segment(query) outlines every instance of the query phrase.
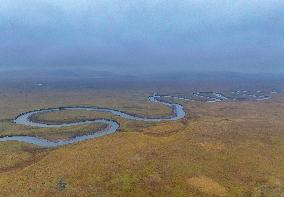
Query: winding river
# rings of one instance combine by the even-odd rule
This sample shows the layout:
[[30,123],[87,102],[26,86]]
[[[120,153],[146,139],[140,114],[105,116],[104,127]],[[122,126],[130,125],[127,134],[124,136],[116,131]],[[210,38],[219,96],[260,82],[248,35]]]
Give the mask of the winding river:
[[81,125],[85,124],[104,123],[108,125],[106,128],[100,131],[95,131],[89,134],[74,137],[68,140],[61,140],[53,141],[33,136],[6,136],[0,138],[0,142],[7,141],[15,141],[24,142],[36,145],[47,148],[56,147],[68,144],[72,144],[78,142],[90,139],[101,137],[105,135],[111,134],[117,131],[119,127],[119,123],[113,120],[101,119],[60,124],[47,124],[39,122],[35,122],[31,120],[31,116],[40,113],[45,113],[63,110],[83,110],[92,111],[107,112],[119,116],[128,120],[132,120],[152,122],[167,121],[171,121],[178,120],[185,117],[186,113],[182,105],[178,104],[174,104],[162,101],[159,99],[164,96],[154,94],[148,97],[149,101],[162,104],[167,106],[171,108],[173,112],[171,116],[166,117],[152,118],[148,118],[136,116],[125,112],[108,108],[90,107],[81,106],[79,107],[65,107],[35,110],[30,112],[23,113],[16,117],[15,121],[13,122],[17,124],[41,128],[57,128],[69,126]]
[[[111,134],[117,131],[119,127],[119,123],[113,120],[103,119],[89,120],[77,122],[60,124],[47,124],[40,122],[36,122],[32,120],[31,116],[40,113],[45,113],[63,110],[78,110],[95,111],[111,113],[115,115],[119,116],[128,120],[145,121],[150,122],[169,121],[173,121],[181,119],[185,117],[186,113],[182,105],[168,102],[162,101],[162,97],[163,98],[179,99],[185,101],[203,101],[211,103],[213,102],[228,101],[236,101],[239,96],[243,97],[247,97],[247,100],[252,100],[259,101],[270,100],[272,96],[261,94],[261,91],[256,91],[256,94],[250,92],[245,90],[240,90],[231,92],[234,97],[225,97],[223,93],[209,92],[201,92],[193,93],[195,99],[178,96],[160,95],[155,93],[147,98],[151,102],[159,103],[167,106],[172,109],[172,115],[167,117],[149,118],[145,117],[141,117],[117,110],[108,108],[103,108],[86,106],[62,107],[57,108],[41,109],[23,113],[16,117],[14,121],[15,124],[23,125],[41,128],[58,128],[62,127],[79,125],[88,124],[103,123],[108,125],[106,128],[100,131],[94,131],[90,134],[78,136],[72,138],[68,140],[61,140],[53,141],[33,136],[10,136],[0,137],[0,142],[7,141],[15,141],[24,142],[36,145],[47,148],[60,146],[74,143],[90,139],[101,137],[105,135]],[[273,90],[272,94],[284,92],[284,90],[278,91]]]

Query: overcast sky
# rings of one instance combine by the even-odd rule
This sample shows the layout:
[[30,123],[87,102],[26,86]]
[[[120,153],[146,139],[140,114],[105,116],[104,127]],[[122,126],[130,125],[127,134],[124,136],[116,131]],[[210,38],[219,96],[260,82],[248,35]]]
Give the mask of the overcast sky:
[[0,69],[15,67],[25,68],[30,67],[43,67],[47,68],[60,67],[90,67],[100,70],[118,70],[134,72],[141,70],[194,70],[214,70],[252,72],[265,72],[284,73],[284,0],[169,0],[19,0],[0,0]]

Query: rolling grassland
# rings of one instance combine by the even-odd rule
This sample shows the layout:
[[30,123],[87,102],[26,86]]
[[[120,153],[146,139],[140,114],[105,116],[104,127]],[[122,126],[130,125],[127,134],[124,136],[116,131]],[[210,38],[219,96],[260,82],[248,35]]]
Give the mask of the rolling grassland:
[[[272,100],[262,101],[244,101],[212,103],[196,102],[182,102],[188,113],[185,119],[177,121],[165,121],[158,123],[149,123],[127,120],[105,113],[77,111],[71,114],[64,111],[41,114],[36,117],[39,121],[65,122],[97,118],[111,118],[118,121],[121,125],[119,132],[100,138],[51,149],[46,149],[23,143],[13,142],[0,142],[0,196],[171,196],[262,196],[281,197],[284,193],[284,94],[273,95]],[[85,125],[67,128],[53,129],[46,129],[30,128],[13,124],[11,120],[20,113],[31,110],[41,108],[82,104],[111,107],[147,116],[162,116],[170,114],[171,110],[162,105],[150,103],[146,99],[151,91],[97,91],[77,91],[70,92],[34,92],[30,94],[16,92],[2,95],[0,100],[1,116],[0,129],[1,135],[13,135],[17,134],[43,136],[52,139],[64,139],[76,134],[84,134],[105,125]],[[12,97],[8,95],[17,95]]]

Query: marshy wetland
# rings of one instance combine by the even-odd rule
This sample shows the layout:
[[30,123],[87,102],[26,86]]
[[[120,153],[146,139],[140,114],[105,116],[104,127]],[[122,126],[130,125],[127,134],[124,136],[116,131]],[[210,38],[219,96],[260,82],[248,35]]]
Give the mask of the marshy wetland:
[[[191,94],[196,98],[187,98],[180,96],[160,95],[156,93],[148,97],[148,101],[159,103],[167,106],[172,109],[172,114],[167,117],[148,118],[113,109],[107,108],[101,108],[93,106],[75,106],[63,107],[44,109],[40,109],[20,114],[14,120],[14,124],[43,128],[57,128],[75,126],[89,124],[103,124],[105,127],[85,135],[78,135],[68,140],[63,140],[51,141],[34,136],[12,136],[0,137],[0,142],[9,141],[16,141],[29,143],[44,147],[55,147],[78,142],[90,139],[101,137],[105,135],[111,134],[117,131],[119,127],[119,123],[110,119],[86,119],[82,118],[76,121],[75,120],[63,121],[51,121],[38,118],[38,114],[44,114],[54,112],[70,111],[71,114],[74,111],[90,111],[111,113],[116,116],[119,116],[127,120],[143,121],[147,122],[176,121],[185,117],[186,113],[181,104],[176,104],[172,102],[162,101],[164,98],[177,99],[191,102],[195,101],[204,102],[209,102],[234,101],[243,100],[262,101],[271,99],[271,96],[264,95],[262,91],[257,90],[255,94],[250,91],[244,90],[238,90],[236,91],[232,91],[230,97],[226,97],[223,93],[217,92],[199,92]],[[274,90],[271,93],[275,94],[284,93],[283,89],[278,91]]]
[[[90,87],[90,83],[76,85],[68,84],[73,88],[59,87],[64,83],[54,86],[55,82],[28,82],[22,87],[1,85],[0,102],[0,136],[29,136],[47,140],[51,142],[72,140],[77,136],[86,136],[96,130],[98,134],[109,126],[105,122],[52,128],[36,127],[23,124],[15,124],[15,120],[22,113],[43,109],[53,108],[58,110],[40,112],[32,115],[29,120],[37,124],[57,125],[96,120],[111,120],[120,124],[115,133],[71,144],[51,148],[17,141],[0,142],[0,196],[64,196],[274,196],[283,196],[284,152],[284,95],[282,91],[281,83],[266,85],[266,81],[258,86],[247,86],[246,83],[240,85],[228,84],[222,87],[218,81],[207,85],[204,81],[195,84],[190,81],[171,85],[167,82],[147,84],[133,83],[133,87],[115,86],[107,88]],[[158,99],[163,102],[180,104],[186,113],[182,117],[175,120],[145,121],[145,117],[151,119],[159,117],[172,118],[175,114],[172,108],[164,104],[148,101],[156,90]],[[73,111],[67,108],[73,106],[105,108],[125,112],[141,119],[135,120],[104,111],[78,109]],[[42,86],[34,85],[39,83],[46,84]]]

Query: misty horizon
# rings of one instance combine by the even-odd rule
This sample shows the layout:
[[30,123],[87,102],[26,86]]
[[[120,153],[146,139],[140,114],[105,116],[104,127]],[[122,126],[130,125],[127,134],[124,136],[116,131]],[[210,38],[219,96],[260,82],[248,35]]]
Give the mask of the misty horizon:
[[206,71],[216,72],[261,73],[284,74],[284,40],[283,36],[284,28],[282,21],[284,21],[284,2],[276,0],[247,1],[243,0],[234,2],[224,0],[216,2],[208,1],[191,1],[173,2],[161,0],[153,1],[91,1],[87,0],[79,2],[62,0],[58,1],[41,1],[29,0],[21,2],[14,0],[4,0],[0,7],[0,71],[34,69],[88,69],[118,73],[144,73]]

